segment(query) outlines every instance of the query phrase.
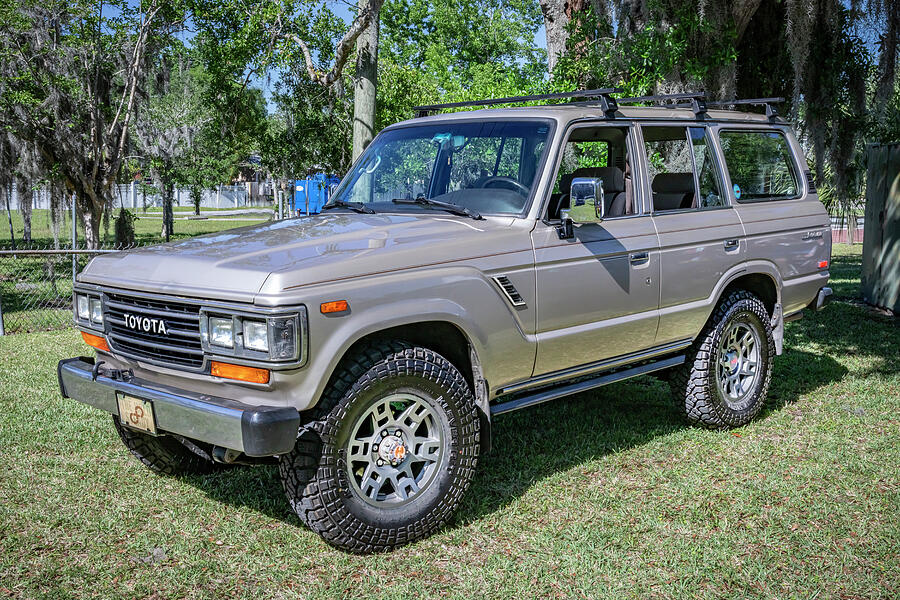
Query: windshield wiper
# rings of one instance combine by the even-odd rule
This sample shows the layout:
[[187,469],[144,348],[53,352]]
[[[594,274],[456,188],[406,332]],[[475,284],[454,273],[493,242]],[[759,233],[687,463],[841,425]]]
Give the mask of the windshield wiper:
[[483,220],[482,215],[476,211],[470,209],[456,204],[436,200],[428,199],[420,196],[415,199],[408,199],[400,198],[391,200],[393,203],[398,204],[428,206],[443,210],[459,216],[466,216],[476,220]]
[[335,208],[346,208],[354,211],[358,213],[369,214],[375,214],[375,211],[371,208],[360,202],[350,202],[342,200],[333,200],[322,207],[323,210]]

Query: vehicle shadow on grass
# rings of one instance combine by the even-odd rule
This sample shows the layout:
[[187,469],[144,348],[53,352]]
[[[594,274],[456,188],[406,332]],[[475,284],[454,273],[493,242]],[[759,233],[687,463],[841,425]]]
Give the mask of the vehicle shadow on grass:
[[[689,426],[667,382],[651,377],[643,377],[516,413],[499,417],[493,425],[493,451],[480,461],[478,474],[457,517],[462,522],[474,520],[501,508],[521,495],[537,481],[591,460],[645,444],[658,437],[667,435]],[[768,399],[760,419],[794,402],[801,396],[842,378],[847,370],[831,357],[788,348],[777,361]]]
[[[536,407],[498,417],[493,426],[493,450],[480,459],[476,477],[454,520],[455,527],[476,520],[501,508],[519,497],[536,482],[595,458],[645,444],[655,438],[675,432],[687,426],[667,383],[652,377],[642,377]],[[302,526],[285,499],[276,467],[266,466],[232,468],[216,475],[186,478],[187,482],[201,489],[211,498],[229,505],[245,507],[293,525]],[[764,414],[779,410],[799,397],[842,377],[847,370],[829,356],[789,349],[777,362],[769,399]]]

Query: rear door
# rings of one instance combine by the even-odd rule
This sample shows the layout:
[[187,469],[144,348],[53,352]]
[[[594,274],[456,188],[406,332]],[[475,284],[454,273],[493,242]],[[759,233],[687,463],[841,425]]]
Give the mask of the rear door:
[[814,188],[810,185],[811,176],[800,168],[802,151],[793,136],[784,128],[729,124],[720,126],[717,133],[725,165],[727,189],[746,230],[748,259],[775,265],[782,279],[781,301],[784,314],[789,315],[803,309],[816,295],[827,279],[830,256],[831,229],[829,217]]
[[708,129],[705,125],[678,126],[645,124],[640,127],[646,165],[646,184],[651,191],[652,218],[659,236],[660,292],[657,344],[675,343],[695,337],[707,319],[712,295],[725,272],[743,260],[746,245],[743,226],[738,215],[727,199],[722,181],[721,172]]

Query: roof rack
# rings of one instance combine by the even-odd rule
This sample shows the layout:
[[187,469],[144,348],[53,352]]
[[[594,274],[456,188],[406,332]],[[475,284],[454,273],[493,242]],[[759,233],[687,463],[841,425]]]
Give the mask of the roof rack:
[[765,106],[766,115],[770,120],[778,117],[777,109],[771,105],[785,102],[784,97],[773,97],[771,98],[743,99],[724,101],[719,101],[708,103],[708,106],[750,105],[755,106]]
[[599,98],[603,112],[610,115],[616,111],[618,107],[616,101],[610,94],[623,92],[621,88],[600,88],[602,89],[583,90],[572,92],[521,96],[517,96],[483,100],[427,105],[414,107],[415,117],[422,117],[443,109],[476,106],[490,106],[523,102],[576,98]]
[[699,120],[704,118],[709,107],[716,107],[740,105],[765,106],[766,116],[770,119],[778,119],[778,113],[773,104],[784,102],[784,98],[769,98],[741,99],[707,102],[705,93],[684,93],[640,96],[615,99],[610,94],[623,92],[621,88],[603,88],[562,93],[506,97],[500,98],[419,106],[414,108],[416,117],[423,117],[443,109],[482,106],[491,106],[523,102],[564,99],[598,99],[602,112],[609,118],[614,118],[619,104],[659,103],[666,108],[690,108]]
[[644,102],[661,102],[673,100],[688,100],[689,104],[683,104],[663,105],[663,107],[677,108],[682,107],[689,106],[698,118],[702,118],[702,115],[706,113],[707,108],[706,97],[705,93],[680,93],[676,94],[670,94],[646,96],[634,97],[619,99],[619,102],[623,104],[632,104]]
[[690,102],[664,105],[671,108],[691,108],[700,119],[706,112],[709,107],[717,107],[738,105],[765,106],[766,116],[770,119],[778,118],[778,113],[773,104],[784,102],[784,98],[777,97],[767,98],[741,99],[707,102],[705,93],[685,93],[681,94],[674,94],[628,98],[624,98],[617,100],[622,104],[630,104],[642,102],[657,102],[669,100],[686,100]]

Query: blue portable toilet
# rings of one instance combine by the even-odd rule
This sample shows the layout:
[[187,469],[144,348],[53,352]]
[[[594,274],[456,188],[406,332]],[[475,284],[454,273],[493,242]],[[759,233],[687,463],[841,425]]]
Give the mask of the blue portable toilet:
[[336,176],[318,173],[304,179],[295,181],[293,200],[291,209],[297,214],[318,214],[330,197],[331,193],[340,181]]

